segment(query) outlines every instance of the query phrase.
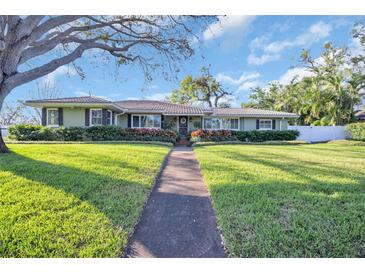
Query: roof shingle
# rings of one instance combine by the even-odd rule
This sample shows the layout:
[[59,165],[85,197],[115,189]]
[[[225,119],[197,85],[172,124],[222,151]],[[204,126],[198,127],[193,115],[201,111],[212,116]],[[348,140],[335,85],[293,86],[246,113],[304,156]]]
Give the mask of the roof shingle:
[[249,108],[214,108],[213,111],[213,116],[235,116],[233,115],[248,117],[298,117],[298,115],[293,113],[275,111],[259,109]]
[[138,110],[159,112],[163,113],[167,115],[176,114],[182,114],[201,115],[205,113],[205,110],[202,108],[194,106],[190,106],[159,101],[149,100],[127,100],[115,102],[115,104],[127,110],[127,112],[140,111]]
[[84,103],[88,104],[99,103],[113,103],[110,101],[99,97],[91,96],[86,96],[82,97],[71,97],[63,98],[49,99],[31,100],[25,101],[28,103]]

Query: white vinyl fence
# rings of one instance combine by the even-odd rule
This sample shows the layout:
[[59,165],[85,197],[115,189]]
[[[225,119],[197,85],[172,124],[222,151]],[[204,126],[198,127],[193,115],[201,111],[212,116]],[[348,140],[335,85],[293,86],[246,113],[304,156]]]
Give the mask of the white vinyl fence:
[[1,130],[1,134],[4,138],[7,134],[7,128],[1,127],[0,125]]
[[290,130],[297,130],[301,133],[297,139],[298,140],[303,140],[309,142],[318,142],[334,140],[339,140],[346,139],[347,135],[347,133],[344,126],[288,126],[289,131]]

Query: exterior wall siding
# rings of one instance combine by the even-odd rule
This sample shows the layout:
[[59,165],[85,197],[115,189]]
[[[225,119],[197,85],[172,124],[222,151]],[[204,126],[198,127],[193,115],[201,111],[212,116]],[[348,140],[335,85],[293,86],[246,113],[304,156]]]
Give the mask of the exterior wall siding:
[[277,128],[279,131],[280,127],[280,120],[281,122],[281,130],[288,130],[288,120],[286,119],[278,119],[276,123]]
[[121,127],[123,128],[127,128],[128,126],[128,115],[126,114],[122,114],[124,115],[119,115],[117,116],[116,125]]
[[[74,108],[63,108],[63,127],[85,127],[85,108],[80,108],[76,107]],[[239,130],[244,131],[256,130],[256,120],[261,118],[240,118],[240,125]],[[193,130],[202,129],[202,116],[188,116],[188,127],[189,131]],[[115,124],[124,128],[128,128],[128,117],[127,113],[122,115],[118,115],[115,120]],[[164,124],[171,124],[173,130],[178,130],[178,116],[164,116]],[[276,130],[288,130],[288,119],[275,119]],[[42,124],[46,124],[46,108],[43,108],[42,114]],[[200,128],[195,126],[200,123]],[[265,117],[261,119],[266,119]],[[281,128],[279,127],[281,123]]]
[[256,130],[256,120],[258,119],[254,118],[244,118],[244,125],[243,130],[245,131]]
[[[241,118],[241,130],[248,131],[252,130],[256,130],[256,120],[260,118],[245,118]],[[286,119],[273,119],[271,120],[275,120],[275,128],[276,130],[280,130],[280,121],[281,123],[281,130],[287,130],[288,128],[288,120]],[[270,119],[268,118],[261,118],[262,119]]]
[[84,127],[85,125],[85,108],[63,108],[63,126],[66,127]]

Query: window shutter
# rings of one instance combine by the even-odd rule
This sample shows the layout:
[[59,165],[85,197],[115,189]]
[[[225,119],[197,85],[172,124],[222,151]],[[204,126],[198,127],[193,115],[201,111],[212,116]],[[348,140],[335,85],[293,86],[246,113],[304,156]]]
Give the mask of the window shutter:
[[163,114],[162,116],[161,114],[161,128],[164,129],[165,129],[164,118]]
[[102,125],[106,125],[107,123],[106,122],[107,110],[106,109],[102,109]]
[[85,109],[85,126],[88,126],[86,127],[90,126],[90,111],[89,109]]
[[58,117],[59,119],[58,124],[59,122],[59,126],[63,126],[63,108],[58,108],[58,114],[59,116]]
[[112,121],[112,125],[115,125],[115,113],[116,112],[112,111],[112,118],[111,116]]
[[128,114],[127,118],[128,116],[128,128],[129,128],[133,127],[131,125],[131,114]]
[[259,127],[259,119],[257,119],[256,122],[256,128],[258,131]]
[[47,124],[47,108],[42,108],[42,118],[41,120],[42,126],[46,126]]
[[276,128],[276,120],[272,120],[272,129],[275,130]]

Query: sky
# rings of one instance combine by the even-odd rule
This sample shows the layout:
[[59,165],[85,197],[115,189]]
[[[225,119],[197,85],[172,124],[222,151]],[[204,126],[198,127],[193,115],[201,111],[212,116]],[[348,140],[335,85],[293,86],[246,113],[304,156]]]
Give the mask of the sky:
[[85,54],[76,63],[85,73],[84,80],[77,74],[73,66],[64,66],[52,73],[35,81],[16,88],[6,99],[6,103],[12,103],[17,100],[32,99],[31,93],[40,85],[52,86],[57,90],[60,97],[86,96],[90,94],[94,96],[99,96],[113,101],[131,99],[141,99],[162,100],[178,87],[181,80],[188,74],[198,77],[201,66],[210,66],[210,71],[222,85],[226,89],[232,93],[231,104],[236,107],[248,100],[251,87],[260,86],[265,86],[270,82],[288,83],[296,75],[303,77],[309,73],[300,65],[299,59],[302,49],[308,49],[315,58],[319,57],[325,43],[329,41],[333,42],[335,46],[347,46],[354,52],[359,51],[359,45],[352,38],[350,32],[355,23],[365,18],[357,16],[227,16],[220,17],[218,22],[213,23],[206,29],[201,32],[200,43],[194,43],[195,55],[182,63],[180,73],[176,74],[177,79],[168,81],[157,73],[152,81],[146,82],[143,73],[138,67],[124,66],[117,68],[114,63]]

